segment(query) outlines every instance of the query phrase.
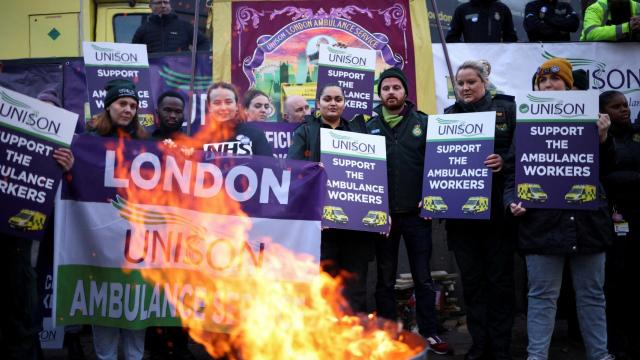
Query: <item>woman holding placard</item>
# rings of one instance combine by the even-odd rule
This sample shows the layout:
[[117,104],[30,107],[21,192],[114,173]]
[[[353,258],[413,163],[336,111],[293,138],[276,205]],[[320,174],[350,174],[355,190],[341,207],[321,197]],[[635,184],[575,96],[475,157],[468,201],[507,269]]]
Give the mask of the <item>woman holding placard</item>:
[[[334,277],[340,275],[344,276],[345,282],[344,294],[353,312],[366,312],[366,289],[368,264],[374,257],[374,235],[367,232],[338,229],[323,229],[321,237],[321,264],[323,271]],[[308,115],[294,133],[292,143],[288,153],[288,158],[296,160],[304,160],[320,162],[320,129],[325,128],[353,132],[366,133],[366,127],[362,119],[346,120],[341,117],[346,106],[346,102],[342,88],[335,84],[327,84],[319,91],[316,102],[318,106],[318,116]]]
[[447,238],[450,249],[454,251],[457,263],[460,269],[468,327],[473,343],[467,355],[467,359],[491,358],[496,359],[510,359],[511,328],[513,324],[514,296],[513,261],[515,232],[512,224],[506,217],[501,207],[504,184],[504,166],[512,166],[512,156],[508,156],[515,127],[515,104],[514,97],[500,94],[492,96],[488,90],[489,84],[487,69],[480,61],[466,61],[457,69],[455,80],[457,99],[456,103],[445,110],[446,114],[488,111],[496,111],[496,121],[494,153],[487,157],[484,164],[493,171],[492,190],[492,211],[490,220],[470,220],[446,219]]
[[[576,305],[581,332],[585,346],[587,358],[591,360],[613,359],[608,352],[604,294],[605,250],[610,244],[612,226],[609,213],[603,201],[596,210],[545,209],[526,209],[520,202],[516,202],[515,189],[515,176],[510,176],[505,188],[505,204],[513,215],[519,217],[518,248],[525,256],[529,286],[528,295],[527,329],[528,333],[528,359],[547,359],[555,322],[555,317],[562,280],[562,276],[565,259],[569,260],[576,297]],[[563,91],[572,89],[573,81],[571,64],[566,59],[554,58],[542,64],[538,69],[535,80],[540,91]],[[610,124],[608,115],[601,115],[597,121],[600,151],[601,176],[607,172],[603,167],[612,163],[612,143],[607,134]],[[603,187],[599,186],[599,194]]]

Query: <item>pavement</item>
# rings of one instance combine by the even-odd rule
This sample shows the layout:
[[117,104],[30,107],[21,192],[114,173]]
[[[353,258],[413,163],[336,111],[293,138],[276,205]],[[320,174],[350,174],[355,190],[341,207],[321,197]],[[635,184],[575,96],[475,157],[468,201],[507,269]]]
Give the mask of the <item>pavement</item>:
[[[463,360],[465,354],[471,345],[471,339],[466,328],[465,319],[461,317],[447,319],[444,324],[446,330],[441,336],[449,342],[454,351],[448,355],[442,355],[430,354],[428,358],[432,360]],[[581,344],[571,341],[568,336],[567,325],[564,320],[557,320],[551,346],[549,359],[576,360],[586,358]],[[526,360],[526,316],[518,315],[515,320],[513,332],[512,353],[514,360]],[[81,343],[87,360],[96,359],[93,349],[92,338],[89,327],[85,327],[85,331],[81,334]],[[67,359],[65,349],[58,350],[44,350],[44,359],[57,360]],[[211,359],[200,344],[190,343],[190,349],[197,360]],[[144,359],[149,359],[147,354]]]

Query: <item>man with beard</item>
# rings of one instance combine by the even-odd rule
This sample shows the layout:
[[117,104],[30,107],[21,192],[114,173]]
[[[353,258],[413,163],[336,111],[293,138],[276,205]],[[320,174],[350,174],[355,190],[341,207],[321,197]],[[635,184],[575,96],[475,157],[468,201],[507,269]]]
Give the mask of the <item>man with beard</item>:
[[176,137],[176,135],[180,134],[184,118],[184,101],[180,93],[168,91],[160,95],[157,102],[157,118],[156,129],[151,136],[155,139],[172,139]]
[[[195,360],[194,355],[189,351],[188,346],[189,339],[188,330],[180,327],[151,327],[147,329],[146,338],[146,347],[150,350],[150,360],[164,359],[187,360]],[[182,126],[184,119],[184,101],[180,93],[168,91],[161,94],[157,102],[157,116],[156,129],[152,134],[153,139],[161,141],[165,139],[173,139],[182,134]]]
[[399,68],[390,68],[381,73],[379,78],[378,93],[382,103],[374,110],[375,116],[368,121],[367,130],[370,134],[384,136],[386,140],[387,160],[387,168],[391,229],[389,237],[381,237],[376,240],[377,271],[376,300],[377,313],[380,317],[396,320],[398,315],[394,288],[396,280],[400,237],[404,238],[415,288],[416,304],[416,318],[420,333],[427,341],[430,350],[441,355],[449,352],[449,345],[438,337],[434,287],[430,272],[430,260],[432,251],[431,232],[431,221],[421,218],[419,204],[421,199],[427,123],[427,115],[417,111],[414,104],[407,100],[408,90],[406,75]]
[[634,0],[598,0],[587,8],[585,12],[581,41],[640,41],[640,3]]
[[450,25],[450,29],[446,36],[446,42],[461,42],[461,36],[464,42],[469,43],[488,43],[511,42],[517,42],[518,38],[514,26],[511,12],[508,6],[496,0],[470,0],[469,2],[459,5],[454,12],[453,18]]
[[541,41],[546,42],[559,41],[570,42],[570,33],[577,31],[579,27],[579,17],[570,4],[556,0],[535,0],[526,4],[525,11],[524,27],[527,33],[530,42],[536,42]]

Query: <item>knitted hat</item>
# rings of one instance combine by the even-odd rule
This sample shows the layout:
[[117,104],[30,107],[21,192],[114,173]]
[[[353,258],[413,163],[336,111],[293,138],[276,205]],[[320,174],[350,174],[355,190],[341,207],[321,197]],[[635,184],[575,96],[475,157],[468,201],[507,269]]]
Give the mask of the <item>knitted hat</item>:
[[49,102],[58,107],[61,107],[61,103],[56,89],[52,87],[43,90],[37,95],[37,99],[38,99],[45,102]]
[[139,104],[139,99],[136,90],[135,84],[129,80],[123,79],[115,79],[108,82],[105,87],[107,91],[104,104],[106,109],[108,107],[118,99],[124,97],[130,97],[134,99]]
[[588,76],[587,75],[586,71],[582,69],[579,69],[572,72],[573,77],[574,81],[574,87],[575,87],[579,90],[589,90]]
[[380,74],[378,84],[378,94],[380,97],[381,90],[381,86],[384,79],[389,78],[395,78],[399,79],[403,86],[405,91],[405,94],[408,95],[407,79],[405,75],[400,68],[392,67],[385,70]]
[[564,82],[567,88],[571,89],[573,85],[572,65],[565,59],[561,58],[553,58],[543,63],[538,69],[536,73],[536,84],[539,84],[539,80],[542,75],[549,74],[554,74],[560,77]]

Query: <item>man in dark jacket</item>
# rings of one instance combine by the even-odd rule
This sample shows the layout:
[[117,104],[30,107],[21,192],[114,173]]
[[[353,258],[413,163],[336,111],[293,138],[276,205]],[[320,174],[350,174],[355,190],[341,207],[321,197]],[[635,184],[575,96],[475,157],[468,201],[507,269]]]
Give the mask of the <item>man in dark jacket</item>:
[[518,38],[514,26],[511,12],[508,6],[496,0],[470,0],[469,2],[459,5],[454,12],[449,31],[446,36],[446,42],[461,42],[462,38],[464,42],[471,43],[482,43],[517,42]]
[[556,0],[535,0],[526,4],[525,11],[524,27],[527,33],[530,42],[545,41],[543,42],[563,41],[567,42],[570,41],[570,33],[578,31],[579,25],[579,17],[570,4]]
[[435,306],[435,292],[429,266],[432,251],[431,232],[431,222],[421,217],[419,203],[421,199],[426,138],[427,116],[417,111],[414,105],[407,100],[408,90],[406,76],[399,68],[389,68],[381,74],[379,80],[378,91],[382,104],[374,110],[376,115],[367,122],[367,129],[370,134],[384,136],[386,140],[389,199],[391,222],[390,237],[378,239],[376,245],[377,268],[376,303],[379,316],[395,320],[397,316],[395,293],[394,289],[397,273],[399,241],[403,236],[409,259],[416,294],[416,316],[420,334],[425,337],[432,351],[442,354],[449,352],[448,344],[437,336],[437,322]]
[[[140,26],[136,31],[131,42],[137,44],[146,44],[148,53],[161,52],[173,52],[188,51],[193,41],[193,25],[179,18],[172,10],[170,0],[151,0],[149,5],[153,14],[149,16],[148,21]],[[210,50],[209,41],[203,33],[198,34],[197,50]]]

